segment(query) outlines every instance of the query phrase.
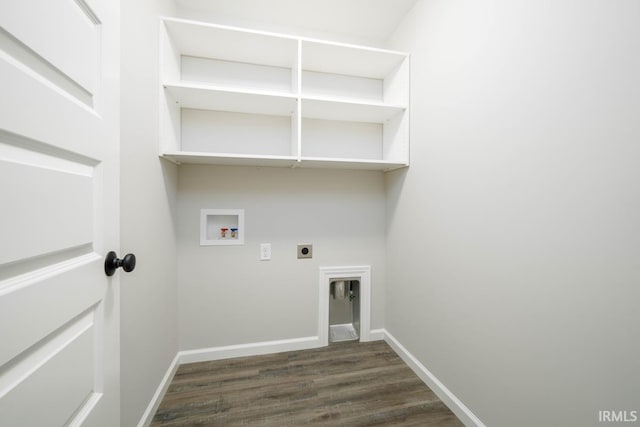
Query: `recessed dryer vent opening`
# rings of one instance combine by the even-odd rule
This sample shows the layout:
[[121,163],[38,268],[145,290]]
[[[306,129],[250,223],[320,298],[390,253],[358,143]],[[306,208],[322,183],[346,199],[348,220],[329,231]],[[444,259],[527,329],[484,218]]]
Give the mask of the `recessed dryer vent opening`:
[[356,279],[345,278],[332,280],[329,289],[330,294],[329,303],[329,342],[333,343],[337,342],[357,340],[360,338],[360,280]]
[[359,340],[364,342],[370,340],[371,294],[371,266],[340,266],[338,267],[320,267],[319,282],[319,313],[318,334],[321,346],[325,346],[332,342]]

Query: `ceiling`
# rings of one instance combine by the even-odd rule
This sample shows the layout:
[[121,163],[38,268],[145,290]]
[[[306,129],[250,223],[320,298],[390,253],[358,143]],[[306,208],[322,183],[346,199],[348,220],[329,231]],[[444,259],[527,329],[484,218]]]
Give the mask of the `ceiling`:
[[375,43],[384,41],[390,36],[406,14],[418,0],[175,0],[180,9],[206,16],[207,19],[239,26],[248,26],[273,31],[283,28],[294,31],[303,36],[320,37],[329,34],[340,36],[349,40],[366,41]]

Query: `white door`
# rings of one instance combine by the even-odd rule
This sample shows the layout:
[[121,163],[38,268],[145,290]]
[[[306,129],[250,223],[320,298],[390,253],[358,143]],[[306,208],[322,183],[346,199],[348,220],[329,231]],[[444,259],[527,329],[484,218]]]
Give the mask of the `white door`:
[[119,425],[119,274],[108,279],[103,268],[105,254],[119,246],[118,167],[119,125],[119,2],[115,0],[0,0],[0,426],[23,427],[77,425],[113,427]]

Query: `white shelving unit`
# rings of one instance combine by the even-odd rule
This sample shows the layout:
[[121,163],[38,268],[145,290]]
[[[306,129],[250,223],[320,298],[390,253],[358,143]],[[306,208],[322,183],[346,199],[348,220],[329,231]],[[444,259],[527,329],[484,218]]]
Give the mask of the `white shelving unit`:
[[191,163],[293,167],[312,167],[390,170],[409,165],[409,56],[405,53],[336,43],[172,18],[161,18],[161,26],[161,156],[178,163]]

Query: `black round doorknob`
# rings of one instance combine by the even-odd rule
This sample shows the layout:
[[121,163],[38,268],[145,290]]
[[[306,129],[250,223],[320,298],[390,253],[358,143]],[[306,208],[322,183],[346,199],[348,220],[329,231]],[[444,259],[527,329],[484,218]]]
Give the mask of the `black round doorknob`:
[[122,267],[125,272],[130,272],[134,270],[136,265],[136,258],[134,254],[129,254],[125,255],[122,259],[117,258],[117,254],[113,251],[112,251],[107,254],[104,266],[105,272],[107,276],[112,276],[118,268]]

